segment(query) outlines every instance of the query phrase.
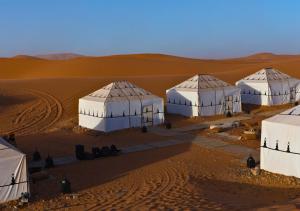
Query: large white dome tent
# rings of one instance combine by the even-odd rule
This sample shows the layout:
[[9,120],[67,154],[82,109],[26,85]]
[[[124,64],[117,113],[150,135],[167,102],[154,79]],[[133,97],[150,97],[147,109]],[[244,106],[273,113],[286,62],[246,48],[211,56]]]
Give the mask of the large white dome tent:
[[106,132],[128,128],[147,126],[162,124],[164,121],[164,110],[163,99],[154,95],[151,93],[127,81],[116,81],[84,97],[79,99],[79,125],[86,128]]
[[167,112],[169,113],[178,114],[189,117],[194,116],[207,116],[227,114],[229,111],[231,114],[241,112],[240,89],[225,82],[213,76],[209,75],[204,75],[198,74],[179,84],[166,91],[167,99]]
[[269,118],[262,121],[261,139],[260,162],[260,168],[274,173],[277,173],[289,176],[294,176],[300,178],[300,143],[299,139],[300,135],[300,105],[290,109],[279,114]]
[[7,201],[16,200],[23,196],[21,195],[29,192],[29,187],[27,171],[26,155],[17,150],[16,148],[5,141],[4,139],[0,138],[0,203],[7,202]]
[[240,87],[241,89],[242,103],[271,106],[272,105],[279,105],[283,104],[292,103],[299,100],[300,94],[298,85],[300,81],[299,80],[272,68],[265,68],[261,70],[240,80],[236,82],[236,86]]

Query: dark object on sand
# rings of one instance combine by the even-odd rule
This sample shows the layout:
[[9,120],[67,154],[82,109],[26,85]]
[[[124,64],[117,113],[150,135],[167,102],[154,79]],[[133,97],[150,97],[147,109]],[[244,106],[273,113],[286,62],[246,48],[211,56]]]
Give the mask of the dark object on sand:
[[110,156],[111,155],[111,151],[109,147],[108,146],[104,146],[103,148],[102,146],[101,152],[101,156],[105,156],[103,157]]
[[226,117],[232,117],[232,115],[230,111],[229,110],[226,114]]
[[112,144],[110,148],[111,154],[114,155],[118,155],[121,151],[119,148],[118,150],[116,146]]
[[35,150],[33,154],[32,160],[35,161],[40,161],[41,160],[41,156],[38,150]]
[[300,105],[299,104],[299,102],[297,100],[295,103],[294,101],[294,106]]
[[247,167],[250,168],[255,168],[256,164],[255,159],[250,155],[247,160]]
[[172,128],[172,124],[170,122],[166,122],[165,125],[166,129],[171,129]]
[[11,142],[15,142],[15,134],[14,133],[10,133],[8,136],[8,140]]
[[145,133],[148,131],[146,126],[143,126],[142,128],[142,132]]
[[94,158],[98,158],[101,157],[101,151],[99,147],[92,147],[92,153],[94,157]]
[[80,160],[84,160],[86,156],[85,155],[84,146],[82,145],[75,145],[75,154],[77,159]]
[[54,166],[54,162],[52,157],[48,155],[46,159],[45,160],[45,168],[53,168]]
[[61,191],[64,195],[65,194],[71,193],[71,185],[70,180],[69,182],[67,178],[64,178],[61,182]]

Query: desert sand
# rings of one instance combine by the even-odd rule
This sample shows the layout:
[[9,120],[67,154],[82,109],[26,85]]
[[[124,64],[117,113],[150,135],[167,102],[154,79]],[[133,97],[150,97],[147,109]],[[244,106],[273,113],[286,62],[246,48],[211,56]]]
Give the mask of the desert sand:
[[[233,84],[238,80],[264,67],[274,67],[292,76],[300,78],[300,55],[276,55],[264,53],[247,57],[219,60],[191,59],[157,54],[121,55],[102,57],[79,57],[61,60],[54,56],[41,58],[29,56],[19,56],[12,58],[0,58],[0,122],[0,134],[15,132],[17,139],[17,146],[31,158],[32,152],[37,148],[44,158],[48,155],[58,157],[74,155],[74,144],[84,144],[89,151],[92,146],[101,146],[115,144],[119,147],[135,146],[139,144],[166,141],[167,137],[150,133],[142,134],[138,128],[105,134],[99,133],[78,133],[73,130],[77,125],[77,106],[79,98],[115,80],[129,80],[159,96],[165,97],[165,90],[196,74],[208,73]],[[110,158],[79,162],[47,170],[48,179],[42,179],[31,185],[32,201],[23,209],[32,210],[52,209],[87,210],[102,210],[106,209],[129,210],[199,209],[206,210],[246,210],[292,203],[300,194],[300,184],[297,179],[285,177],[264,172],[258,176],[251,175],[245,167],[235,155],[216,150],[210,150],[191,144],[182,144],[159,149],[137,152]],[[254,118],[248,121],[248,124],[257,125],[263,119],[287,107],[276,107],[275,109],[263,108],[251,108]],[[167,119],[172,122],[174,127],[181,127],[209,120],[204,118],[195,118],[191,119],[167,114]],[[65,176],[70,180],[75,195],[65,196],[59,194],[59,181]],[[251,142],[237,143],[256,149],[259,145],[259,139]],[[230,134],[239,134],[239,130],[231,130]],[[204,132],[197,130],[195,134]]]

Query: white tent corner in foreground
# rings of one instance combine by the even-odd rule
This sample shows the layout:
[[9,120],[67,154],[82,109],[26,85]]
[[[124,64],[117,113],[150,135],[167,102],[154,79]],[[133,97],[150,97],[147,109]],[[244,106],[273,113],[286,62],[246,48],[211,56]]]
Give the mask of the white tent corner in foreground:
[[13,146],[6,142],[4,139],[0,138],[0,203],[18,199],[22,196],[23,193],[29,193],[29,188],[27,170],[26,155],[20,152]]
[[262,121],[261,145],[260,156],[260,163],[261,169],[271,172],[281,174],[288,176],[294,176],[300,178],[300,139],[299,141],[300,133],[300,106],[297,106],[290,109],[279,114],[269,118]]

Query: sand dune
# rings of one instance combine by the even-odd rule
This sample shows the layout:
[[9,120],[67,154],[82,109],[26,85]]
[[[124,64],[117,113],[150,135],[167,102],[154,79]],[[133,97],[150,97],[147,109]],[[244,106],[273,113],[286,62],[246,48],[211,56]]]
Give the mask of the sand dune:
[[0,67],[1,71],[0,76],[3,79],[46,78],[65,77],[113,77],[136,76],[161,75],[186,75],[187,77],[197,73],[207,73],[214,74],[225,80],[232,83],[240,78],[261,68],[271,66],[279,69],[293,76],[300,76],[298,70],[300,66],[300,56],[286,55],[259,54],[241,58],[217,60],[194,59],[157,54],[134,54],[132,55],[121,55],[98,57],[78,57],[68,60],[49,60],[26,56],[19,56],[12,58],[0,58]]

